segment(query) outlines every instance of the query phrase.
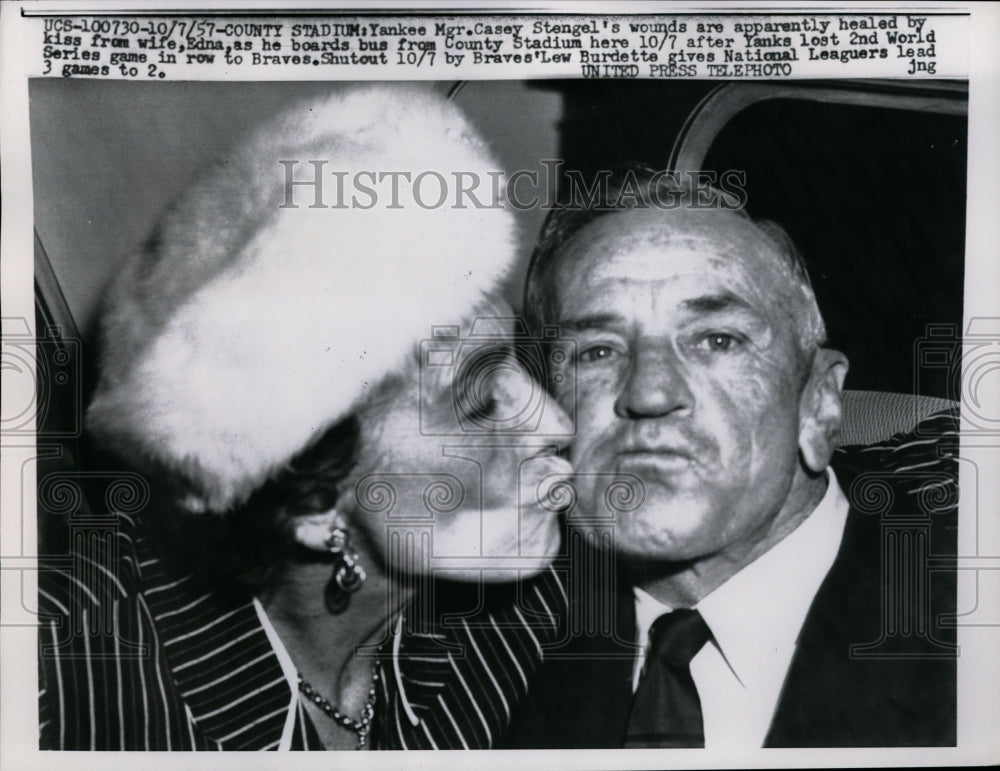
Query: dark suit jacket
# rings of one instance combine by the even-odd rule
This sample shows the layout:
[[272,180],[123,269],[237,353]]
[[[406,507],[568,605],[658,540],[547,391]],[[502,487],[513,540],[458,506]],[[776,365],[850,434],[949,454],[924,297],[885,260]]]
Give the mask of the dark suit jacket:
[[[941,623],[941,615],[955,612],[954,569],[935,570],[928,560],[947,563],[947,555],[955,555],[955,489],[938,468],[922,469],[920,473],[885,472],[885,458],[871,453],[841,453],[835,463],[839,481],[852,504],[839,553],[807,614],[766,741],[768,747],[954,746],[956,738],[956,668],[953,629]],[[632,699],[635,616],[631,587],[616,574],[604,587],[604,597],[595,603],[579,600],[584,593],[569,591],[578,625],[560,649],[550,650],[526,701],[514,713],[509,731],[499,746],[514,748],[621,748]],[[585,633],[601,624],[594,616],[612,609],[614,635]],[[593,564],[594,556],[570,555],[571,562]],[[583,570],[578,581],[592,580],[592,571]],[[760,598],[760,602],[780,602],[780,598]]]

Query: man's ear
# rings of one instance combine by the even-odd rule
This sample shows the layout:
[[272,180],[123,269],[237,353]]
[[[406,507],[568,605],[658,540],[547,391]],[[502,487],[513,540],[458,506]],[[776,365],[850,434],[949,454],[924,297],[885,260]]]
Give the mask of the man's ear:
[[842,418],[842,391],[849,364],[846,355],[831,349],[821,348],[814,354],[811,370],[800,401],[799,432],[799,447],[803,462],[810,471],[820,473],[826,468],[837,446]]

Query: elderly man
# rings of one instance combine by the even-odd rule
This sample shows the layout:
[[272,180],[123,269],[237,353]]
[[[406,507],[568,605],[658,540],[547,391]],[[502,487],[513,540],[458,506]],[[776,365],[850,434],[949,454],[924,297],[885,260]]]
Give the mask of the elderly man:
[[[733,210],[720,194],[709,200],[652,181],[630,205],[558,210],[551,214],[529,271],[525,308],[539,322],[559,325],[576,343],[576,358],[552,379],[557,400],[576,409],[577,431],[569,452],[577,477],[578,504],[570,513],[570,633],[561,649],[547,652],[548,661],[513,717],[503,747],[699,747],[937,745],[955,742],[955,668],[944,643],[928,656],[864,656],[856,646],[879,639],[888,590],[882,583],[880,518],[855,511],[844,492],[859,469],[846,462],[843,480],[830,468],[842,419],[841,392],[848,364],[844,354],[826,347],[823,321],[801,259],[783,229]],[[612,483],[632,485],[634,499],[608,523],[607,494]],[[949,606],[946,600],[924,598],[921,621]],[[930,589],[947,597],[949,583],[936,581]]]

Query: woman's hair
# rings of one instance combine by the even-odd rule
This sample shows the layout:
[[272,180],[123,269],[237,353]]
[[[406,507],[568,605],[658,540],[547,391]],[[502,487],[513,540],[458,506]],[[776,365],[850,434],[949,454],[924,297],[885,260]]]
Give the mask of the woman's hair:
[[283,563],[292,558],[307,557],[297,546],[293,537],[295,516],[320,513],[333,509],[338,499],[338,486],[351,472],[356,462],[360,444],[360,421],[353,415],[342,420],[326,431],[320,439],[300,452],[274,476],[260,487],[243,503],[221,514],[192,514],[177,506],[151,512],[144,522],[160,555],[180,570],[193,573],[215,592],[256,592],[265,587]]

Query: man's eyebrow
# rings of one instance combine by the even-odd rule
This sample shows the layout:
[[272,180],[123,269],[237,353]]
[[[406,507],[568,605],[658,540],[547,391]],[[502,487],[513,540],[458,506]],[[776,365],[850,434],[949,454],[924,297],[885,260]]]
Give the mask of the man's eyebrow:
[[573,317],[566,319],[559,319],[558,326],[564,331],[575,332],[593,329],[599,329],[606,328],[612,325],[624,323],[623,317],[618,314],[610,313],[599,313],[597,314],[591,314],[579,317]]
[[711,313],[734,309],[746,311],[759,316],[759,310],[746,300],[730,292],[722,292],[720,293],[700,296],[682,301],[681,305],[684,309],[702,313]]

